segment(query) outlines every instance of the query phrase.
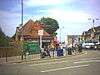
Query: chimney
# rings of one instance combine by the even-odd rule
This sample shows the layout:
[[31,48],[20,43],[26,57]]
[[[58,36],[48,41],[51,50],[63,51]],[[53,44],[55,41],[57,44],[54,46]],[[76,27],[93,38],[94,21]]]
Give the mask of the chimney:
[[19,27],[16,27],[16,30],[15,41],[18,41],[19,39]]

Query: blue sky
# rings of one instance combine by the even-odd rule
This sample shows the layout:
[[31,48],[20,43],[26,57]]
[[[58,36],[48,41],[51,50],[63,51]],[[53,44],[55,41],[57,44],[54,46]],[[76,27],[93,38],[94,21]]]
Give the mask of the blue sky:
[[[66,36],[66,35],[75,34],[73,35],[81,34],[82,32],[87,30],[92,27],[92,20],[90,21],[89,22],[88,18],[97,19],[95,18],[100,18],[100,0],[23,0],[24,6],[24,23],[25,23],[30,19],[32,19],[34,21],[40,19],[42,17],[50,17],[56,19],[58,21],[60,28],[57,32],[58,32],[58,38],[59,38],[61,34],[61,38],[63,41]],[[16,30],[16,27],[20,25],[18,24],[21,24],[21,4],[20,6],[21,0],[0,0],[0,25],[5,33],[6,34],[9,36],[15,35],[14,34]],[[100,20],[96,21],[95,22],[95,26],[99,26],[100,24]]]

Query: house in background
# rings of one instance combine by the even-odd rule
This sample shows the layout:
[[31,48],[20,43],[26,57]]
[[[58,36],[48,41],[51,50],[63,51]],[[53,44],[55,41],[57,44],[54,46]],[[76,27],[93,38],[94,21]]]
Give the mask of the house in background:
[[72,45],[70,46],[74,45],[73,46],[76,44],[80,43],[81,39],[81,35],[67,35],[67,45],[69,46]]
[[39,30],[43,30],[42,42],[42,46],[43,48],[45,44],[46,45],[50,43],[52,39],[51,35],[47,33],[44,29],[44,25],[38,22],[35,22],[31,20],[29,20],[26,24],[20,27],[18,27],[16,28],[16,32],[14,36],[13,35],[12,40],[16,42],[20,41],[24,40],[22,41],[27,41],[32,40],[30,41],[38,42],[39,44],[40,36],[38,34],[38,33]]
[[99,26],[92,28],[87,31],[83,32],[82,35],[83,40],[86,41],[91,40],[100,42],[100,26]]

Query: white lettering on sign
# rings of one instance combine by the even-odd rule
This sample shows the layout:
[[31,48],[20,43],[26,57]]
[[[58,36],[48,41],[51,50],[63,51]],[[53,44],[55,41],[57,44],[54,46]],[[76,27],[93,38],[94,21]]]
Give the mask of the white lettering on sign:
[[50,42],[50,40],[41,40],[44,42]]

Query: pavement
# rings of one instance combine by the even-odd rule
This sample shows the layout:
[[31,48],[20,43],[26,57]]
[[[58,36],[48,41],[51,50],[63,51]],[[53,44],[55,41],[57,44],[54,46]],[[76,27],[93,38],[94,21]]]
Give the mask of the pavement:
[[0,64],[5,64],[18,63],[41,63],[45,62],[50,61],[50,62],[59,60],[64,59],[68,57],[70,58],[71,57],[80,55],[87,54],[87,51],[83,51],[82,53],[77,53],[79,52],[75,53],[71,54],[73,55],[69,55],[65,52],[64,51],[64,56],[60,56],[59,58],[56,54],[57,54],[55,51],[55,55],[53,58],[53,54],[51,51],[51,58],[49,57],[44,58],[40,58],[40,54],[28,55],[27,54],[26,59],[21,60],[21,56],[16,56],[4,58],[6,57],[3,58],[0,58]]
[[[19,63],[14,63],[4,64],[0,64],[0,75],[100,75],[100,50],[89,50],[85,51],[82,53],[74,55],[75,54],[71,55],[67,55],[62,57],[52,58],[48,58],[37,60]],[[35,63],[36,61],[36,65]]]

